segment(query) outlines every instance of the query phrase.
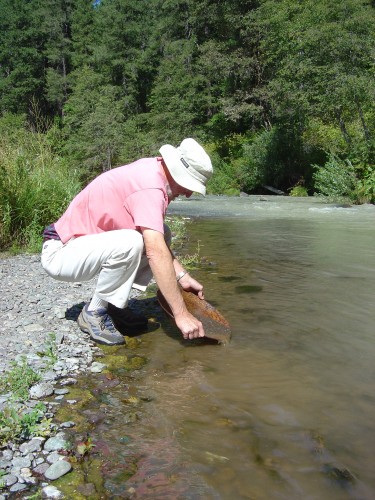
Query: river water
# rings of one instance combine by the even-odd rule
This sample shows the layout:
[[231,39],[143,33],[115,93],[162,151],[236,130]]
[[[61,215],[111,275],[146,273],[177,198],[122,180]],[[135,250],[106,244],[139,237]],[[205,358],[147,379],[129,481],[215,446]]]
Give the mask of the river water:
[[206,299],[217,307],[231,323],[233,338],[228,346],[183,341],[169,320],[163,321],[161,329],[143,337],[139,353],[150,359],[139,382],[149,395],[142,418],[127,434],[138,460],[135,474],[125,484],[118,480],[107,481],[106,487],[115,495],[134,498],[231,499],[315,499],[320,500],[375,499],[375,225],[375,206],[346,207],[323,203],[315,199],[252,196],[241,198],[210,197],[172,202],[169,213],[191,217],[188,252],[194,253],[198,245],[204,263],[192,273],[205,285]]

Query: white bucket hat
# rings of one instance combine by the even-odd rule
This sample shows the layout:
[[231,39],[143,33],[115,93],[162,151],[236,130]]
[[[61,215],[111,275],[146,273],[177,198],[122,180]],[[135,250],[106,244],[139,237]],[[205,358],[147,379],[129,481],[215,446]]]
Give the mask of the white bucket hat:
[[182,141],[179,147],[176,148],[168,144],[161,147],[160,152],[169,171],[176,183],[188,190],[199,193],[205,196],[206,192],[206,184],[209,178],[212,176],[213,170],[210,158],[202,147],[193,138],[187,138]]

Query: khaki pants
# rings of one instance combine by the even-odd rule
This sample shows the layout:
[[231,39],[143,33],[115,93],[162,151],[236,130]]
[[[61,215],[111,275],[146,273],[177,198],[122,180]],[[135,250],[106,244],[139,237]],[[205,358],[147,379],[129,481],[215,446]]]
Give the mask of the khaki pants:
[[[99,274],[95,293],[98,297],[120,308],[126,307],[129,295],[132,287],[145,290],[152,277],[152,273],[146,256],[144,252],[144,242],[141,234],[135,230],[125,229],[74,238],[64,244],[57,240],[49,240],[44,243],[42,251],[41,262],[44,269],[52,277],[58,280],[70,282],[87,281]],[[170,229],[165,225],[165,238],[170,245]]]

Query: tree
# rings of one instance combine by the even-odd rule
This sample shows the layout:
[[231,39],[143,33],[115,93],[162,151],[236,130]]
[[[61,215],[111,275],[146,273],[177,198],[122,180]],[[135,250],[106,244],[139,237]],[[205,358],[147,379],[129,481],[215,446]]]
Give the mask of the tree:
[[39,13],[37,0],[0,0],[0,114],[8,112],[19,113],[28,112],[31,98],[33,96],[42,96],[44,85],[44,62],[43,49],[46,38],[40,29],[41,21]]
[[99,168],[103,171],[109,169],[114,166],[123,140],[123,134],[122,130],[124,121],[123,110],[125,106],[118,88],[105,82],[102,76],[96,73],[90,67],[85,67],[76,72],[73,76],[73,90],[64,108],[64,130],[67,136],[65,147],[66,152],[71,158],[76,166],[83,167],[88,171],[82,173],[86,178],[92,176]]

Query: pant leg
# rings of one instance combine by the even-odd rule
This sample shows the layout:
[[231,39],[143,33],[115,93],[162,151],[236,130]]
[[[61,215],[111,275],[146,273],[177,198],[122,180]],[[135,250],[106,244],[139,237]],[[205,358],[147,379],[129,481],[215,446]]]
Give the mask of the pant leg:
[[80,281],[87,281],[99,274],[95,294],[100,298],[111,303],[117,307],[122,308],[126,306],[131,289],[140,264],[144,246],[141,234],[134,230],[118,230],[75,238],[64,244],[50,240],[43,245],[42,257],[41,261],[43,267],[49,275],[56,279],[69,282]]

